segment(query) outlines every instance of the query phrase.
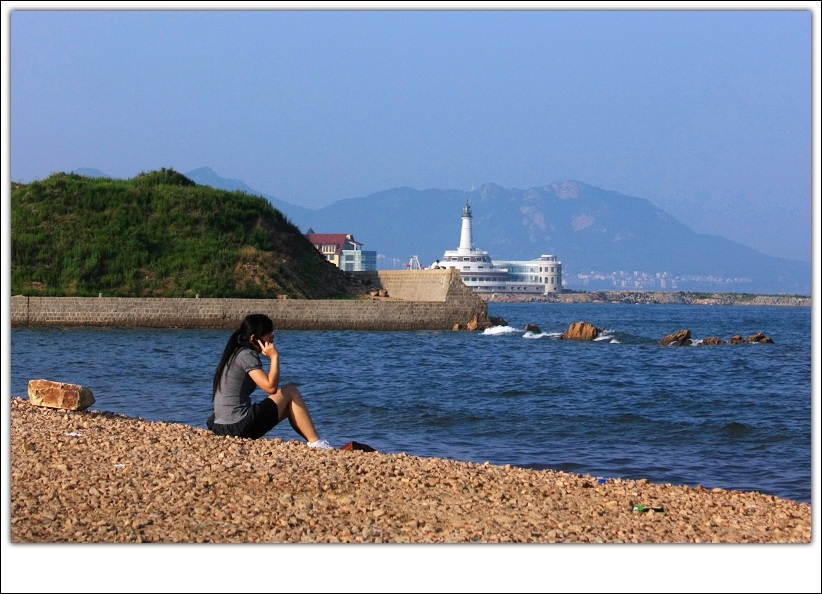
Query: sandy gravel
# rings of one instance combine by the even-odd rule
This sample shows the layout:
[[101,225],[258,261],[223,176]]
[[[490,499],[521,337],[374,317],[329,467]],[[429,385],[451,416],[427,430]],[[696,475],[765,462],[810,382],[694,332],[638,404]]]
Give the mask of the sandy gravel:
[[[99,411],[74,412],[36,407],[19,397],[11,400],[11,500],[10,529],[12,542],[295,543],[301,542],[430,543],[597,543],[811,543],[811,506],[763,494],[653,484],[645,480],[609,480],[601,484],[595,477],[546,470],[540,471],[382,453],[313,450],[296,441],[219,438],[202,429],[184,425],[150,422]],[[662,507],[663,512],[632,512],[632,505]]]

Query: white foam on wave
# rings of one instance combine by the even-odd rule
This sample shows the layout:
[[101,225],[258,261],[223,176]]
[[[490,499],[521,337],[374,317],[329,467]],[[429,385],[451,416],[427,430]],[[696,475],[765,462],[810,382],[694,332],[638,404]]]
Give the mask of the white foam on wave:
[[528,331],[523,334],[523,338],[530,339],[535,339],[554,336],[559,336],[561,333],[546,333],[548,332],[535,333],[531,331]]
[[521,332],[521,330],[510,326],[493,326],[493,327],[485,329],[482,334],[487,336],[512,334]]
[[613,330],[608,329],[604,328],[599,336],[597,336],[593,341],[608,341],[612,344],[619,344],[619,341],[614,338]]

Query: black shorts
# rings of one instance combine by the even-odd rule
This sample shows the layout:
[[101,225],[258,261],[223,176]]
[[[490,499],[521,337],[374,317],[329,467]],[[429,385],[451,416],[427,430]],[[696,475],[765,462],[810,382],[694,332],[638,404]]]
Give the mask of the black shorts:
[[237,423],[229,424],[214,423],[214,413],[210,416],[206,423],[208,427],[215,435],[241,437],[256,439],[263,436],[279,423],[279,412],[276,403],[268,397],[262,401],[252,404],[246,417]]

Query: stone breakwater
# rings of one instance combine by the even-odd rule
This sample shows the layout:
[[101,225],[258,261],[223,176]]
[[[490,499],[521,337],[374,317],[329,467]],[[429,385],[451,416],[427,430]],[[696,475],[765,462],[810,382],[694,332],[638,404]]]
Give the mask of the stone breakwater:
[[458,270],[421,270],[417,271],[384,271],[356,274],[361,287],[381,289],[388,296],[374,298],[362,295],[358,298],[331,300],[269,299],[68,297],[41,297],[15,296],[11,298],[11,326],[95,326],[235,329],[244,316],[250,313],[263,313],[271,317],[277,330],[429,330],[480,329],[491,325],[487,313],[487,304],[462,283]]
[[[811,543],[811,505],[762,494],[655,484],[642,480],[598,479],[592,476],[469,463],[391,453],[310,449],[298,441],[222,438],[196,427],[147,421],[94,410],[80,412],[38,407],[21,398],[10,400],[10,534],[12,543],[139,542],[168,543],[506,543]],[[632,512],[633,505],[661,508],[662,512]]]

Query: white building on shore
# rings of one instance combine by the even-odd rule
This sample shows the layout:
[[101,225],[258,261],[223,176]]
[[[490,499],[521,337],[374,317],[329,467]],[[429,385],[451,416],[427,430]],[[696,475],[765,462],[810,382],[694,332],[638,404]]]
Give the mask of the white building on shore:
[[542,255],[538,259],[523,261],[504,260],[492,261],[486,251],[473,247],[472,234],[472,217],[470,205],[466,204],[463,209],[460,242],[458,249],[445,251],[439,263],[439,268],[454,268],[459,269],[464,283],[476,292],[489,293],[544,294],[562,291],[562,281],[561,262],[553,255]]
[[330,262],[342,270],[347,271],[369,271],[376,270],[377,251],[361,250],[363,244],[355,240],[352,234],[318,234],[309,228],[305,235],[320,253]]

